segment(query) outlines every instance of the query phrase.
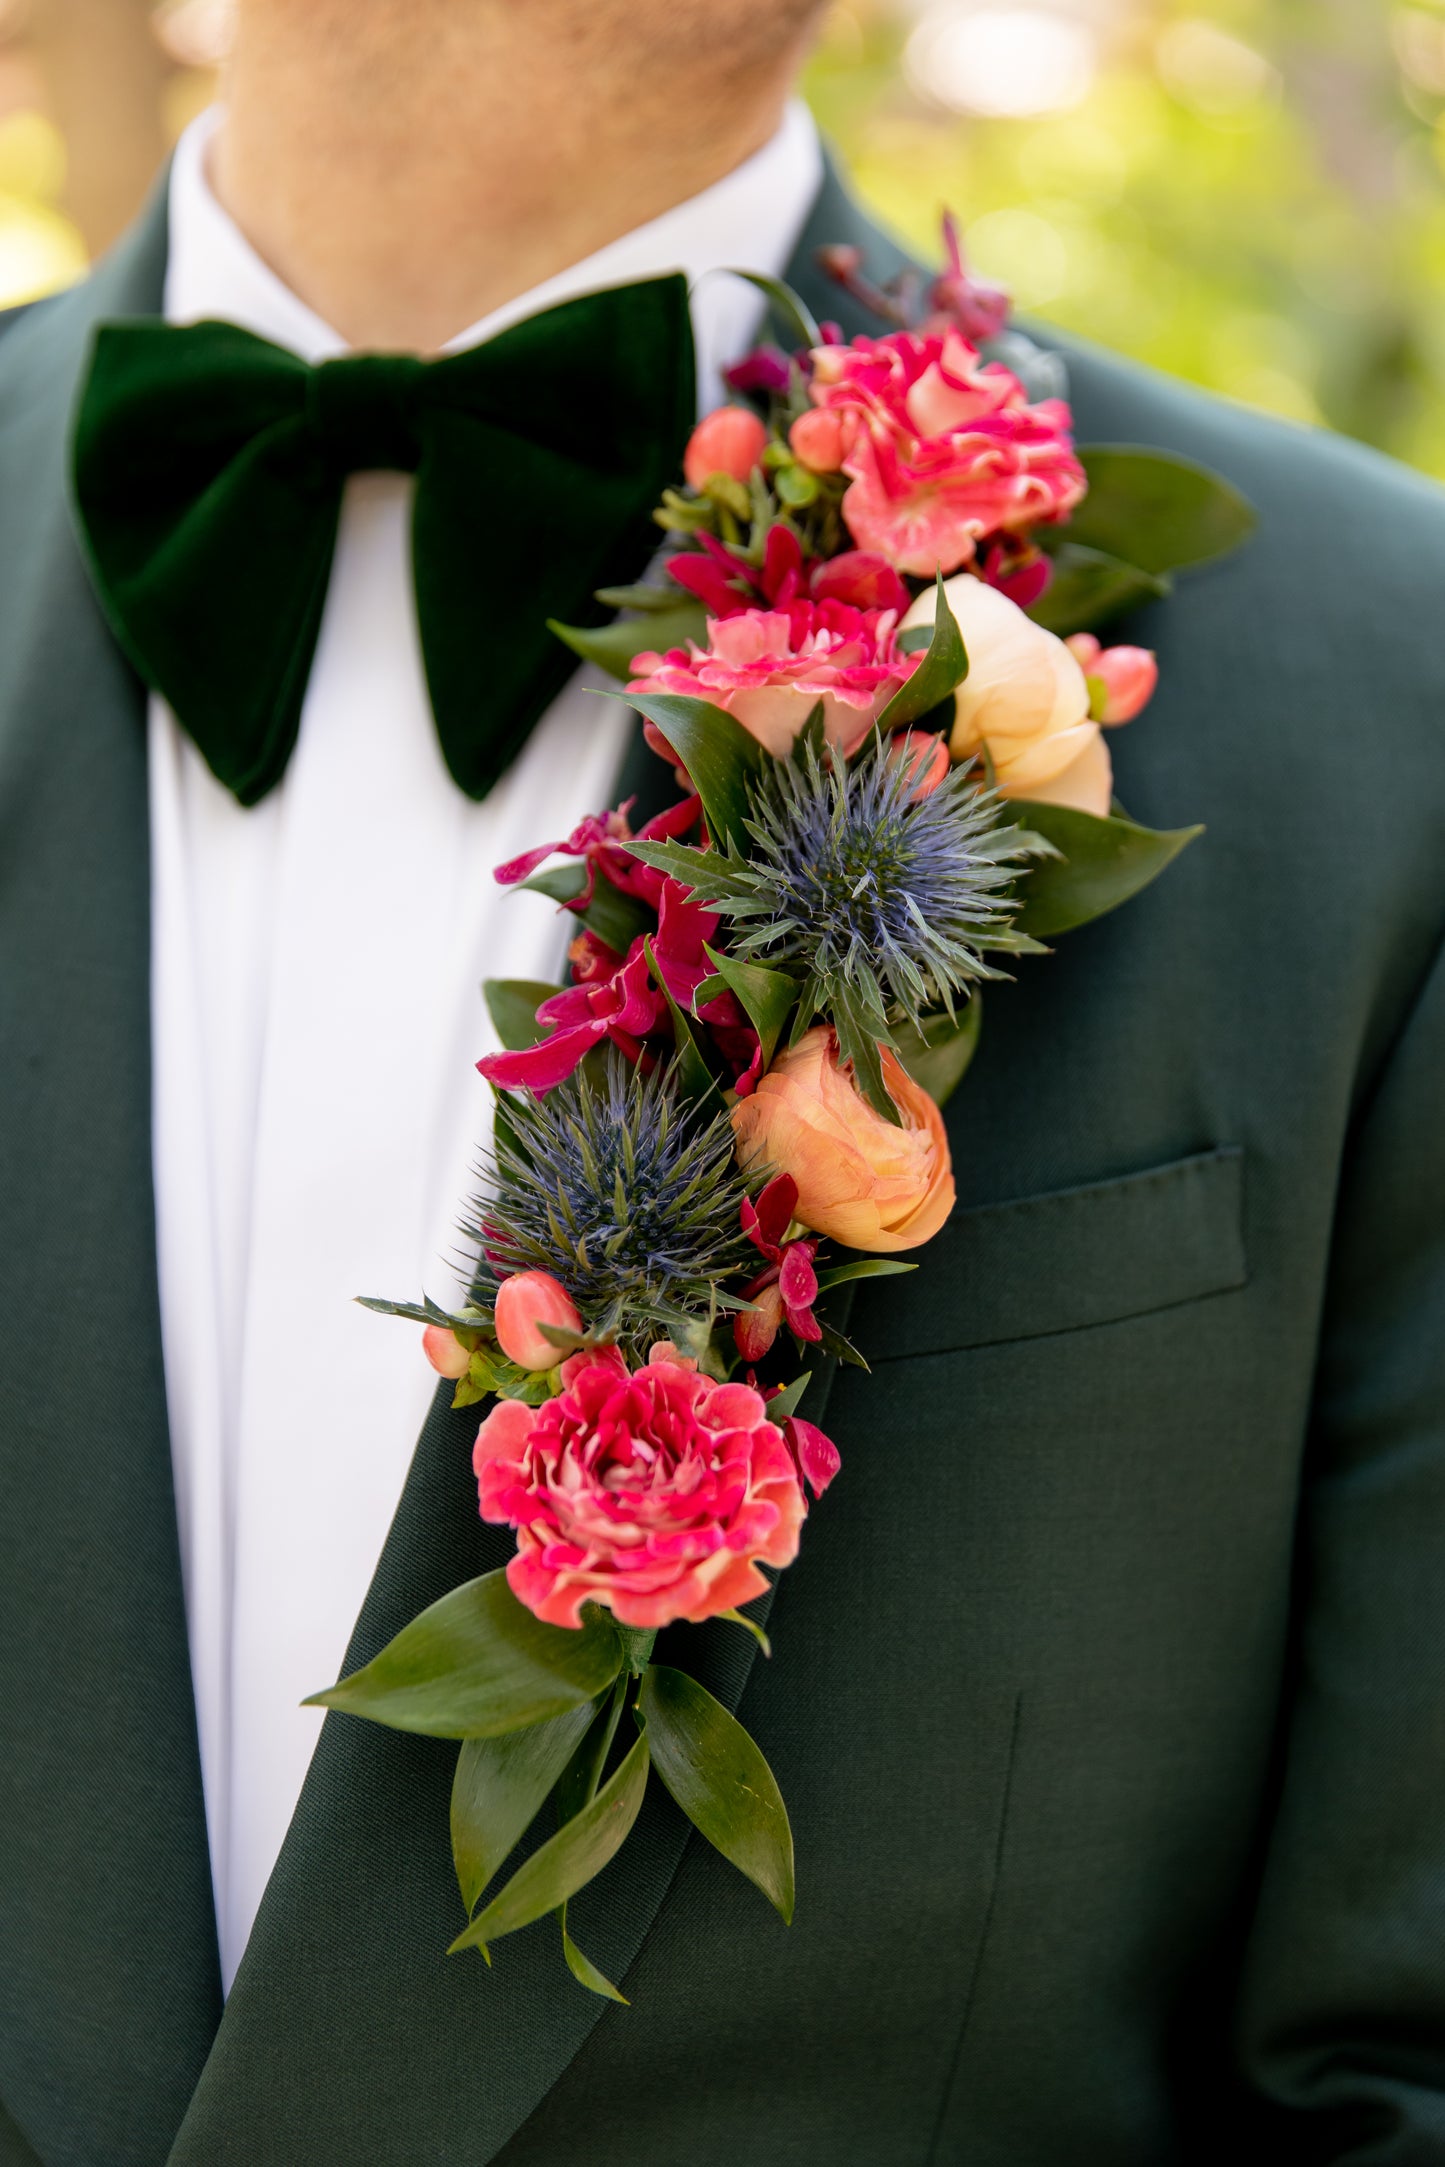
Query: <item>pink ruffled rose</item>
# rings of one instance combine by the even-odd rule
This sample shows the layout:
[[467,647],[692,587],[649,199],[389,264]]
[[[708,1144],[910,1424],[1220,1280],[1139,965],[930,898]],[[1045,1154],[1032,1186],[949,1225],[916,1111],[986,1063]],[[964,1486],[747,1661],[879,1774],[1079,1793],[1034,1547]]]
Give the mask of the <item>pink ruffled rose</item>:
[[842,470],[852,478],[842,506],[849,530],[862,548],[880,553],[900,571],[927,577],[971,563],[981,537],[1025,532],[1039,523],[1065,519],[1085,494],[1086,478],[1073,450],[1071,409],[1060,399],[1030,404],[1021,381],[999,363],[986,363],[957,329],[897,333],[814,350],[810,394],[817,408],[839,416],[843,429]]
[[779,1427],[768,1419],[763,1394],[744,1383],[718,1383],[664,1345],[633,1372],[615,1347],[572,1356],[562,1366],[563,1391],[538,1409],[503,1399],[481,1425],[474,1453],[482,1519],[516,1528],[519,1548],[506,1573],[516,1598],[551,1625],[578,1628],[588,1601],[607,1608],[621,1624],[647,1629],[681,1619],[697,1622],[750,1601],[769,1586],[760,1566],[784,1567],[796,1557],[806,1507],[795,1453]]
[[859,746],[884,708],[923,658],[897,647],[898,611],[861,609],[840,602],[797,600],[781,608],[744,610],[709,623],[708,646],[637,654],[629,692],[681,694],[702,698],[726,710],[774,755],[786,756],[816,703],[822,700],[827,741],[846,756]]

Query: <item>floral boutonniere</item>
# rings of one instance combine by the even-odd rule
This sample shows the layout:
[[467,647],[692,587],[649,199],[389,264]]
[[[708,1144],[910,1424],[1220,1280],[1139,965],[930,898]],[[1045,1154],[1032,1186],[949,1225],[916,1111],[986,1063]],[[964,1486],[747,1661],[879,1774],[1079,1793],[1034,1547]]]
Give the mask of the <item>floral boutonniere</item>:
[[[598,597],[622,613],[601,631],[553,629],[617,676],[678,783],[677,801],[634,834],[624,805],[496,870],[500,882],[548,894],[575,920],[566,987],[494,981],[486,993],[505,1050],[478,1063],[498,1093],[493,1149],[467,1227],[477,1264],[466,1308],[371,1301],[424,1324],[427,1356],[483,1414],[473,1450],[482,1518],[516,1531],[513,1562],[444,1596],[319,1704],[460,1743],[451,1833],[465,1920],[453,1949],[479,1949],[555,1913],[568,1966],[586,1988],[622,2000],[569,1934],[567,1903],[626,1842],[652,1770],[698,1829],[791,1919],[795,1862],[786,1809],[764,1757],[739,1721],[678,1663],[653,1660],[660,1628],[722,1619],[768,1643],[750,1610],[797,1555],[808,1510],[840,1472],[838,1450],[805,1411],[819,1363],[862,1363],[832,1297],[849,1282],[917,1268],[902,1256],[941,1230],[955,1200],[943,1106],[974,1058],[985,983],[1141,890],[1199,830],[1150,831],[1115,803],[1107,731],[1136,717],[1155,689],[1153,655],[1099,640],[1103,623],[1246,537],[1252,514],[1227,483],[1182,460],[1132,446],[1076,447],[1053,361],[1007,328],[1004,297],[970,279],[950,224],[948,268],[922,296],[867,287],[854,251],[825,251],[830,267],[889,327],[848,342],[775,281],[759,279],[793,348],[762,346],[729,372],[735,398],[701,420],[656,517],[670,544],[657,577]],[[550,1797],[556,1827],[508,1877],[507,1861]]]

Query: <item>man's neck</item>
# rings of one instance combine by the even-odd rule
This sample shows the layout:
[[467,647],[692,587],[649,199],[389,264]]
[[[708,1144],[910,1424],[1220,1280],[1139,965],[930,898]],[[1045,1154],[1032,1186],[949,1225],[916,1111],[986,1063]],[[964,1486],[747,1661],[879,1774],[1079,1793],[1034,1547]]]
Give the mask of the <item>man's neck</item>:
[[565,51],[553,35],[533,50],[524,6],[492,10],[429,0],[409,11],[382,9],[383,21],[318,0],[306,9],[258,2],[245,8],[226,87],[226,119],[212,146],[211,179],[219,198],[259,253],[302,300],[354,346],[434,351],[473,322],[722,177],[766,141],[778,125],[799,53],[798,44],[720,95],[695,97],[686,81],[636,82],[627,95],[584,33]]

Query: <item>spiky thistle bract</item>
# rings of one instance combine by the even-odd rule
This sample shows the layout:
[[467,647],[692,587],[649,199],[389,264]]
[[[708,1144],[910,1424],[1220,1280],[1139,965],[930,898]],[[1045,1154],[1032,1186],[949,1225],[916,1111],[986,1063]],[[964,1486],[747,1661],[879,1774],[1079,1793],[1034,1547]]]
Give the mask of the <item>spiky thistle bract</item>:
[[633,1359],[660,1337],[697,1338],[720,1308],[735,1305],[720,1283],[747,1266],[751,1253],[741,1231],[740,1208],[745,1192],[727,1114],[690,1105],[677,1094],[670,1071],[644,1073],[611,1049],[602,1063],[585,1067],[542,1097],[508,1096],[498,1119],[491,1162],[465,1232],[478,1254],[475,1294],[489,1304],[502,1275],[537,1268],[556,1275],[578,1306],[591,1334],[616,1339]]
[[1012,928],[1017,907],[1010,890],[1031,851],[1022,831],[1001,819],[1000,802],[970,768],[955,768],[931,794],[918,796],[905,763],[890,762],[878,737],[852,764],[824,757],[817,730],[808,730],[789,759],[775,762],[750,794],[748,857],[711,852],[695,863],[698,892],[730,922],[732,951],[797,976],[802,989],[793,1027],[794,1042],[820,1014],[834,1023],[844,1057],[854,1061],[861,1081],[882,1090],[876,1046],[892,1042],[892,1024],[954,1009],[981,980],[1002,976],[987,954],[1030,951],[1038,945]]

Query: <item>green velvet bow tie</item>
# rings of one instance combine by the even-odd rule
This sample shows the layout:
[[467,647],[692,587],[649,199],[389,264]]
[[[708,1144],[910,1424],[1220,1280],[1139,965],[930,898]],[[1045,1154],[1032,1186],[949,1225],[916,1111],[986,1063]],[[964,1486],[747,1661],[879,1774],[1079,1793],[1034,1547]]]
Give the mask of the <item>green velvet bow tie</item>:
[[649,513],[677,468],[695,409],[694,357],[685,281],[676,275],[576,298],[513,327],[487,343],[441,360],[364,353],[312,365],[238,328],[214,321],[181,328],[145,321],[102,326],[77,413],[73,448],[75,495],[94,580],[116,637],[146,682],[165,697],[219,779],[249,806],[278,782],[294,745],[328,584],[345,479],[364,470],[414,472],[413,570],[428,689],[447,766],[462,790],[479,799],[490,789],[576,664],[545,621],[598,622],[594,588],[636,577],[656,536]]

